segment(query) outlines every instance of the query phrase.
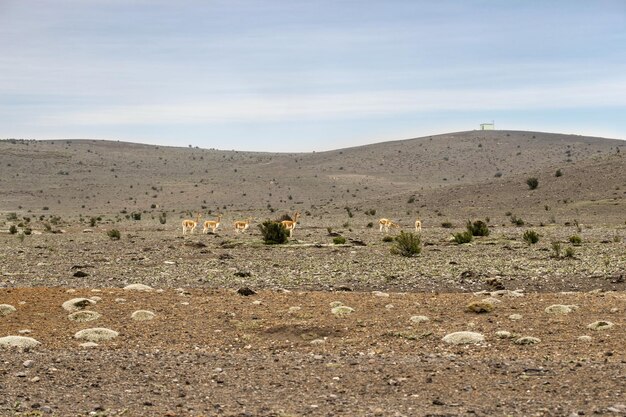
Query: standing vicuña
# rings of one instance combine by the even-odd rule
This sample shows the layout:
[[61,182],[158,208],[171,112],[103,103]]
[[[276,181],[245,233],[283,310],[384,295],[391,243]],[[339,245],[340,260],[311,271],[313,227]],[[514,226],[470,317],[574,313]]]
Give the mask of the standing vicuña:
[[293,219],[294,220],[285,220],[281,221],[281,223],[289,233],[289,237],[291,238],[292,237],[292,233],[295,228],[297,224],[298,219],[300,215],[300,213],[299,212],[295,212]]
[[217,220],[216,221],[212,221],[208,220],[204,222],[203,229],[203,234],[207,234],[209,229],[211,229],[214,234],[218,228],[219,228],[222,216],[222,214],[221,214],[217,216]]
[[234,223],[234,227],[237,234],[240,232],[245,232],[249,227],[251,221],[250,217],[249,219],[240,221],[235,221]]
[[182,227],[183,235],[189,230],[192,234],[197,226],[198,223],[201,215],[201,213],[197,213],[196,220],[194,221],[195,220],[186,219],[182,221]]

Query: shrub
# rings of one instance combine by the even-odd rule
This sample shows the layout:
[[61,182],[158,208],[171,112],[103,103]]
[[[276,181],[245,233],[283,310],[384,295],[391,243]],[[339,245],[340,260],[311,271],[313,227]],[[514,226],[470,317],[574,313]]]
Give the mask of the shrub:
[[469,232],[474,236],[488,236],[490,232],[488,227],[486,223],[482,221],[479,220],[472,223],[469,219],[466,225],[466,227],[468,231]]
[[458,244],[462,244],[471,242],[473,239],[473,235],[470,231],[467,231],[463,232],[457,233],[453,235],[454,239],[454,241]]
[[560,257],[561,251],[561,243],[557,241],[553,241],[551,244],[552,249],[554,253],[553,256],[557,258]]
[[575,252],[573,248],[571,247],[567,247],[565,251],[565,252],[564,256],[567,258],[574,258],[575,254]]
[[275,222],[268,220],[258,226],[262,234],[263,238],[265,244],[282,244],[286,242],[288,238],[288,233],[282,223]]
[[414,203],[415,201],[415,196],[411,196],[408,200],[407,203],[410,204]]
[[167,220],[167,213],[165,212],[161,212],[159,215],[159,220],[160,224],[166,224]]
[[137,212],[133,212],[132,214],[131,212],[131,216],[133,220],[137,221],[141,220],[141,213]]
[[31,235],[32,231],[31,229],[27,227],[27,228],[24,229],[23,232],[24,235]]
[[338,236],[333,238],[333,243],[337,245],[340,244],[345,244],[346,242],[346,238],[341,236]]
[[527,186],[528,184],[529,189],[533,190],[537,188],[539,184],[539,182],[537,178],[535,177],[531,177],[526,180]]
[[368,228],[373,228],[374,225],[373,222],[369,222],[366,226]]
[[121,234],[119,230],[115,229],[112,229],[107,232],[108,237],[112,240],[120,240],[121,236]]
[[517,217],[516,215],[512,214],[511,213],[510,218],[511,223],[519,227],[523,226],[525,223],[523,219]]
[[394,238],[390,236],[387,236],[383,237],[382,241],[385,242],[393,242],[394,240]]
[[569,239],[570,243],[576,246],[577,246],[581,245],[582,241],[582,238],[578,235],[573,235],[569,237]]
[[8,212],[6,216],[8,221],[16,221],[17,219],[18,218],[16,213],[14,212],[10,212],[9,214]]
[[454,227],[452,223],[448,221],[444,222],[442,222],[441,225],[442,228],[452,228]]
[[9,233],[12,234],[16,234],[17,232],[17,227],[15,225],[11,225],[9,229]]
[[91,227],[95,227],[97,222],[97,218],[95,217],[91,217],[90,220],[90,225]]
[[396,253],[402,256],[407,257],[412,257],[420,253],[422,248],[421,245],[421,238],[419,234],[415,234],[411,232],[406,233],[401,231],[399,236],[395,237],[396,244],[392,249],[392,253]]
[[561,177],[563,174],[561,170],[562,169],[557,169],[555,173],[555,177]]
[[523,240],[529,245],[536,244],[539,240],[539,234],[533,230],[527,230],[523,235]]

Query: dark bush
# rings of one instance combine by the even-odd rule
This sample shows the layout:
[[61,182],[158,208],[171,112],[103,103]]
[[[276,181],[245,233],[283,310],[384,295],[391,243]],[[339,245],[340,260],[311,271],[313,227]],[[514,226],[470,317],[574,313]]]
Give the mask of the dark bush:
[[555,177],[561,177],[563,174],[561,170],[562,169],[557,169],[557,171],[555,173]]
[[482,221],[479,220],[472,223],[469,219],[466,225],[466,227],[468,231],[469,232],[474,236],[488,236],[490,232],[488,227],[486,223]]
[[441,225],[442,228],[452,228],[454,227],[452,223],[448,221],[444,222],[442,222]]
[[16,234],[17,232],[17,227],[15,225],[11,225],[9,229],[9,233],[12,234]]
[[345,244],[346,242],[346,238],[341,236],[338,236],[333,238],[333,243],[338,245],[339,244]]
[[581,245],[582,241],[582,238],[578,235],[571,235],[569,239],[570,243],[571,243],[575,246],[577,246]]
[[535,177],[531,177],[526,180],[527,186],[528,184],[529,189],[533,190],[537,188],[539,184],[539,182],[537,178]]
[[533,230],[527,230],[523,235],[523,240],[529,245],[536,244],[539,240],[539,234]]
[[392,253],[400,255],[406,257],[412,257],[420,253],[422,248],[421,245],[421,237],[419,234],[415,234],[411,232],[406,233],[402,231],[395,239],[396,242],[394,247],[392,249]]
[[395,239],[391,236],[387,236],[383,237],[382,241],[385,242],[393,242],[394,240]]
[[166,224],[167,220],[167,213],[165,212],[161,212],[159,215],[159,220],[160,224]]
[[453,235],[454,239],[454,241],[458,244],[462,244],[471,242],[473,239],[473,235],[470,231],[467,231],[463,232],[457,233]]
[[282,244],[287,242],[288,237],[288,233],[282,223],[275,222],[268,220],[258,226],[262,234],[263,238],[265,244]]
[[137,212],[133,212],[131,215],[132,219],[136,221],[142,220],[141,219],[141,213]]
[[120,240],[121,236],[121,234],[119,230],[115,229],[112,229],[107,232],[108,237],[112,240]]

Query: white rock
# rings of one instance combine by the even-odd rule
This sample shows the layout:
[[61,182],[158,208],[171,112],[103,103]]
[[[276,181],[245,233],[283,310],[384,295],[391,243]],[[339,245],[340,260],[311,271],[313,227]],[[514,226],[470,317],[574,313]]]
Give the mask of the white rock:
[[100,313],[94,311],[86,310],[80,310],[82,311],[77,311],[68,315],[68,319],[73,321],[80,322],[87,322],[91,321],[96,320],[101,317]]
[[153,289],[152,287],[142,284],[131,284],[126,286],[122,289],[126,290],[145,291],[152,291]]
[[556,304],[548,307],[546,307],[544,311],[549,314],[554,314],[565,315],[570,313],[574,310],[571,307],[567,305]]
[[301,308],[300,306],[293,306],[288,309],[288,313],[293,314],[298,312],[302,309]]
[[588,342],[592,341],[592,337],[587,335],[582,335],[578,337],[578,339],[579,341]]
[[474,332],[465,331],[461,331],[448,334],[442,338],[443,341],[450,344],[471,344],[483,342],[485,339],[484,335]]
[[0,304],[0,317],[9,315],[17,311],[15,307],[9,304]]
[[146,310],[138,310],[134,312],[133,312],[131,316],[132,319],[138,321],[143,321],[152,320],[155,318],[156,314],[153,312]]
[[511,320],[520,320],[524,317],[520,314],[511,314],[508,318]]
[[100,346],[97,343],[93,342],[84,342],[86,343],[82,343],[78,346],[85,348],[90,348]]
[[354,313],[354,309],[350,307],[342,305],[335,307],[331,309],[332,314],[333,314],[340,317],[350,315],[353,311]]
[[419,324],[420,323],[427,322],[430,320],[427,316],[419,315],[413,315],[415,316],[411,316],[409,320],[413,323]]
[[344,305],[343,304],[343,303],[339,301],[334,301],[330,303],[330,307],[332,308],[336,307]]
[[371,293],[375,296],[380,297],[389,297],[389,294],[384,292],[378,291],[374,291]]
[[540,343],[541,340],[538,338],[529,336],[525,336],[515,340],[514,343],[518,345],[531,345],[535,344]]
[[19,336],[8,336],[0,338],[0,347],[10,347],[25,348],[29,348],[34,347],[40,344],[40,342],[34,339],[29,337]]
[[592,323],[587,326],[589,329],[596,330],[604,330],[612,328],[615,325],[611,322],[607,321],[597,321]]
[[61,307],[67,311],[72,312],[76,311],[83,310],[91,306],[96,304],[96,302],[90,299],[86,298],[74,298],[63,303]]
[[97,302],[102,300],[102,298],[98,296],[92,296],[90,299]]
[[74,335],[75,338],[89,341],[94,342],[104,341],[112,339],[118,336],[119,334],[118,332],[105,328],[88,328],[90,329],[85,329],[78,332]]
[[496,335],[498,338],[505,339],[513,337],[509,331],[496,331]]

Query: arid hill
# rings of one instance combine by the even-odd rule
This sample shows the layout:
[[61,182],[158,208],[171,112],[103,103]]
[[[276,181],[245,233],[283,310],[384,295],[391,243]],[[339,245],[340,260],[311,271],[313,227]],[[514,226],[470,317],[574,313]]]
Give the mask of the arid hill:
[[[408,222],[417,214],[432,223],[448,218],[485,217],[505,221],[507,211],[537,218],[537,222],[566,221],[584,217],[587,223],[619,221],[615,215],[626,212],[625,141],[580,136],[518,131],[471,131],[390,142],[319,153],[263,153],[155,146],[101,140],[0,141],[0,212],[29,211],[38,215],[86,216],[115,214],[124,211],[171,212],[176,217],[188,212],[201,210],[205,213],[227,212],[234,217],[250,215],[270,218],[273,212],[303,211],[313,224],[324,218],[347,219],[346,206],[355,214],[374,209],[381,215]],[[531,191],[525,182],[531,176],[539,179],[539,188]]]

